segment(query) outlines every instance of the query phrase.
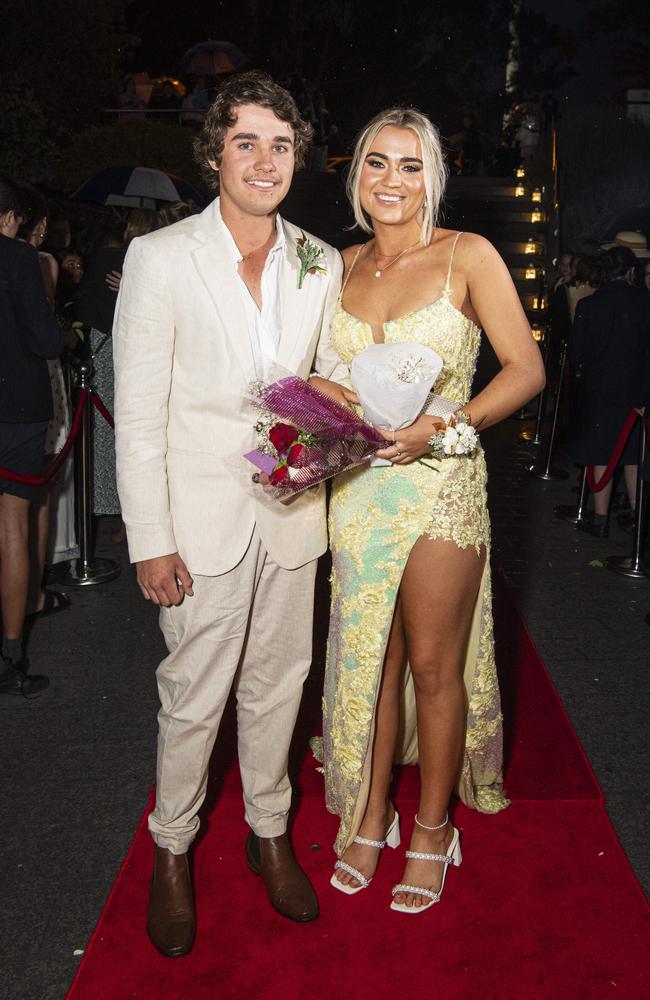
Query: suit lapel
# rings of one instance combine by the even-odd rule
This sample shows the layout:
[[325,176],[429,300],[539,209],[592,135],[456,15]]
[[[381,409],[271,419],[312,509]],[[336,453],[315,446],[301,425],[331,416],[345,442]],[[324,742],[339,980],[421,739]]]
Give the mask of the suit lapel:
[[247,376],[251,376],[255,370],[254,360],[248,330],[248,326],[234,265],[231,258],[228,245],[219,225],[213,204],[200,217],[202,225],[194,234],[200,245],[192,253],[193,262],[212,300],[224,331],[242,368]]
[[282,219],[286,241],[283,258],[280,282],[280,293],[282,297],[282,328],[278,350],[278,363],[292,371],[291,362],[313,332],[310,327],[306,334],[304,327],[314,304],[319,282],[324,276],[306,275],[301,289],[298,285],[301,264],[296,251],[296,232]]

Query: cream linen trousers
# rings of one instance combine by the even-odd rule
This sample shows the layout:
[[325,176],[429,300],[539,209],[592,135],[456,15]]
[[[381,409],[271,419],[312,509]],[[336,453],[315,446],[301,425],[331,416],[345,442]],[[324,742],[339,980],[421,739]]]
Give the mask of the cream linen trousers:
[[289,747],[312,654],[312,631],[316,559],[293,571],[282,568],[270,559],[255,528],[247,552],[235,568],[219,576],[194,576],[194,594],[177,607],[160,608],[160,624],[169,652],[156,671],[160,699],[156,805],[148,820],[155,843],[177,854],[186,852],[199,828],[198,812],[206,795],[209,761],[229,693],[234,684],[237,706],[238,756],[243,788],[246,821],[260,837],[278,836],[286,830],[292,790],[287,772]]

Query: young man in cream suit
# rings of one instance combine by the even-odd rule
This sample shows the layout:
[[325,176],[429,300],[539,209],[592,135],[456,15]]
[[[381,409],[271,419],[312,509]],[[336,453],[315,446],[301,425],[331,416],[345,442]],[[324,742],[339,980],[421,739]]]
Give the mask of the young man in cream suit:
[[157,670],[160,699],[156,806],[148,822],[156,845],[147,930],[155,946],[168,957],[188,953],[194,941],[194,904],[187,853],[200,825],[197,814],[205,796],[208,764],[228,694],[235,682],[238,723],[238,752],[249,833],[246,848],[247,865],[264,878],[272,906],[291,919],[308,922],[319,914],[313,888],[295,860],[286,833],[291,790],[286,768],[289,746],[311,657],[315,563],[327,546],[323,489],[309,491],[288,506],[261,504],[232,471],[231,457],[254,449],[257,435],[244,400],[264,357],[305,378],[314,370],[327,379],[345,374],[327,340],[327,329],[340,287],[342,265],[337,252],[321,242],[324,273],[309,273],[299,289],[300,262],[295,249],[303,231],[281,219],[276,210],[289,189],[295,165],[302,164],[311,135],[289,94],[260,72],[232,78],[220,91],[194,147],[200,164],[219,185],[220,196],[201,214],[133,241],[127,253],[114,330],[118,485],[131,556],[143,596],[161,607],[160,622],[169,652]]

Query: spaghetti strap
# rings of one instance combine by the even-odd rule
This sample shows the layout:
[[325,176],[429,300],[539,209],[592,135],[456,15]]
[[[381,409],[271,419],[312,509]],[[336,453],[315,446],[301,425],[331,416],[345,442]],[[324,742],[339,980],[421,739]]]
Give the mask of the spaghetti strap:
[[359,256],[365,245],[366,244],[361,244],[358,249],[355,255],[351,265],[343,281],[339,296],[339,303],[342,303],[342,300],[345,289],[349,279],[356,264]]
[[445,293],[449,293],[451,290],[450,282],[452,271],[453,261],[457,243],[462,233],[460,230],[456,235],[453,243],[450,258],[448,271],[446,284],[445,289]]

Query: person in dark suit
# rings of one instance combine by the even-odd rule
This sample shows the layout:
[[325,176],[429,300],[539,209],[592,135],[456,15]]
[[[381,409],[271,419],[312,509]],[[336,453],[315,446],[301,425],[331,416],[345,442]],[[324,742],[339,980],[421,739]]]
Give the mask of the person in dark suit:
[[[569,359],[571,366],[571,412],[569,434],[569,447],[572,460],[581,465],[593,465],[596,481],[601,477],[613,453],[623,426],[631,410],[644,406],[650,392],[650,298],[646,290],[633,286],[636,263],[635,255],[625,247],[614,247],[602,255],[603,283],[595,293],[577,304],[573,331],[569,340]],[[638,421],[620,457],[631,509],[635,506],[639,426]],[[613,485],[611,480],[603,490],[594,494],[594,520],[580,527],[601,539],[608,536],[608,514]]]
[[[53,412],[51,387],[47,361],[58,356],[63,346],[63,334],[47,301],[42,274],[34,248],[15,239],[22,217],[19,189],[12,181],[0,177],[0,468],[31,475],[39,475],[43,469],[45,434]],[[48,677],[27,674],[29,664],[23,649],[23,630],[29,581],[28,516],[31,501],[37,494],[39,488],[0,477],[0,596],[3,623],[0,668],[0,694],[15,694],[33,697],[49,685]]]

